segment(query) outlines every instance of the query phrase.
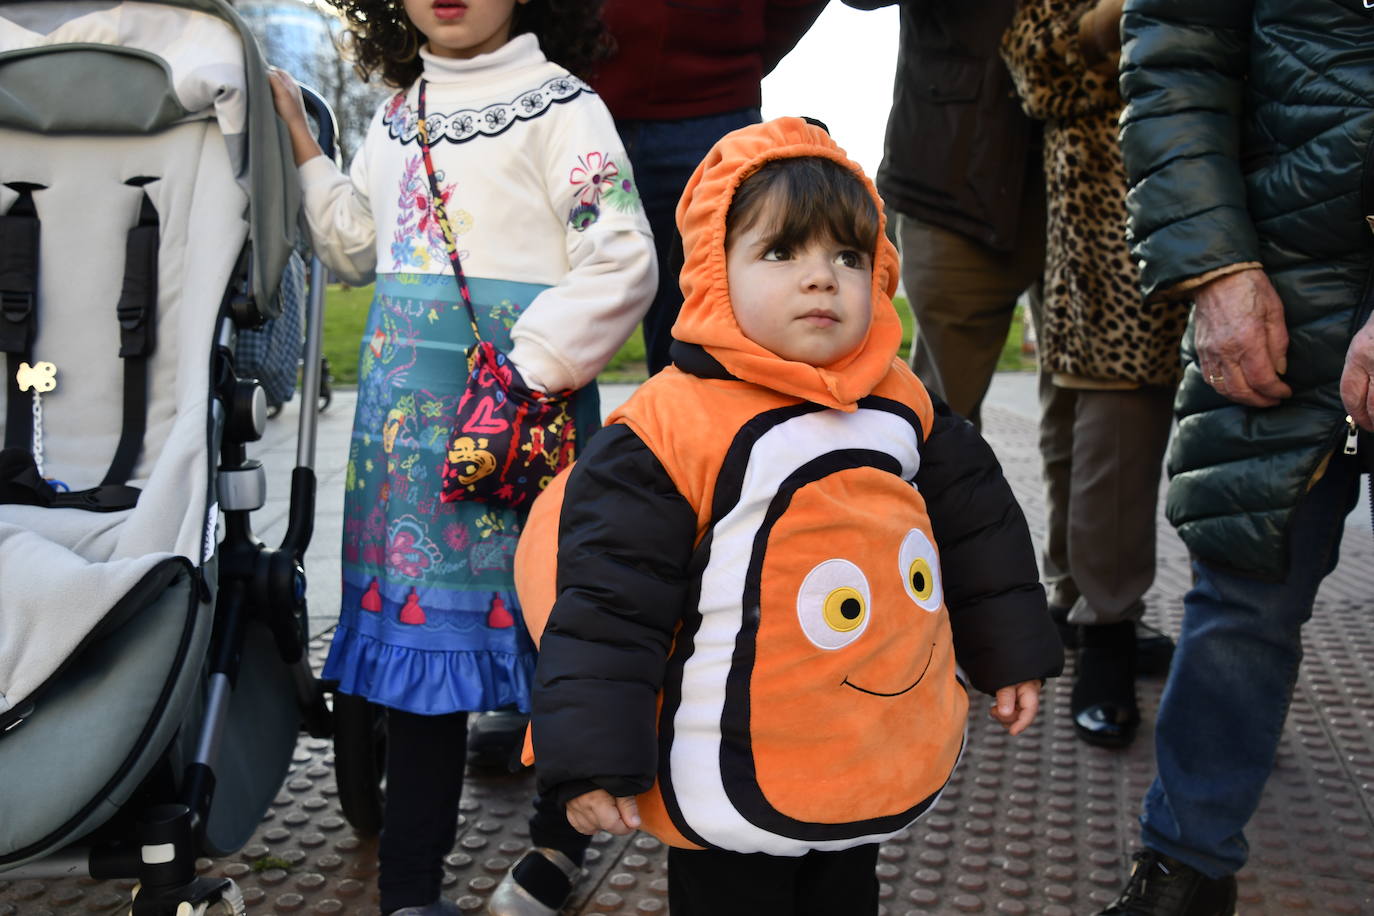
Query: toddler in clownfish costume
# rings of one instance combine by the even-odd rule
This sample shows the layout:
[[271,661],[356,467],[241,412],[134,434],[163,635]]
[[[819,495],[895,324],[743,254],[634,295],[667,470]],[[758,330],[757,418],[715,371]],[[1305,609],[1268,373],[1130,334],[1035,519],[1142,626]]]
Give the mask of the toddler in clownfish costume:
[[669,845],[669,906],[674,916],[878,912],[877,845],[911,824],[934,804],[960,756],[966,732],[968,683],[994,697],[990,715],[1017,735],[1036,714],[1041,682],[1062,670],[1062,647],[1048,615],[1026,523],[990,449],[972,426],[933,400],[897,354],[902,329],[890,299],[899,272],[873,185],[819,125],[789,117],[746,128],[723,137],[696,170],[676,211],[684,246],[684,305],[674,329],[673,364],[641,387],[534,506],[516,557],[516,580],[527,623],[540,642],[531,733],[540,791],[564,802],[571,825],[583,832],[648,830]]

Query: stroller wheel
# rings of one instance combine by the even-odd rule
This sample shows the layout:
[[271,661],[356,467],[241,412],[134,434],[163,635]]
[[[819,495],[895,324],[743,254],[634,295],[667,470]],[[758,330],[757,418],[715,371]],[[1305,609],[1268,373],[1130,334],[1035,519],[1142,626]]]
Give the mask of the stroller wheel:
[[385,770],[386,748],[386,717],[383,709],[362,697],[336,692],[333,697],[335,772],[340,804],[345,817],[358,833],[373,834],[380,832],[384,796],[382,786]]

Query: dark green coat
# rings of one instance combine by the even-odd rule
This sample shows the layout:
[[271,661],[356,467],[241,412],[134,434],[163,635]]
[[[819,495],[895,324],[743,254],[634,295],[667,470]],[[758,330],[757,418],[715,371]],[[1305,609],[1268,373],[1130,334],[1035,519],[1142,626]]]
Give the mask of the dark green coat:
[[1130,182],[1131,243],[1147,297],[1156,297],[1183,281],[1235,263],[1261,261],[1284,304],[1290,338],[1286,379],[1293,396],[1273,409],[1246,408],[1217,395],[1200,377],[1190,328],[1182,344],[1186,370],[1176,403],[1179,425],[1169,460],[1168,516],[1192,552],[1214,563],[1272,579],[1284,576],[1288,563],[1285,533],[1293,510],[1326,455],[1343,442],[1346,424],[1338,386],[1347,344],[1367,313],[1374,241],[1363,215],[1374,210],[1374,13],[1359,0],[1127,0],[1121,88],[1128,105],[1122,119],[1122,146]]

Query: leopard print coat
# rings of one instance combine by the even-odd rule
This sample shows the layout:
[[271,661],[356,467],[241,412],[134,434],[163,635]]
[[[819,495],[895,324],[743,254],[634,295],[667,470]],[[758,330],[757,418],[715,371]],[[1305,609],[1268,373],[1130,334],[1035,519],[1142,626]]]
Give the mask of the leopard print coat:
[[1126,243],[1126,180],[1117,139],[1117,120],[1124,105],[1111,67],[1089,68],[1079,53],[1078,21],[1092,3],[1081,0],[1024,0],[1003,38],[1002,53],[1029,116],[1045,121],[1044,156],[1048,209],[1044,302],[1038,346],[1042,369],[1087,380],[1173,386],[1181,374],[1179,346],[1189,312],[1187,302],[1145,302],[1137,284],[1137,272]]

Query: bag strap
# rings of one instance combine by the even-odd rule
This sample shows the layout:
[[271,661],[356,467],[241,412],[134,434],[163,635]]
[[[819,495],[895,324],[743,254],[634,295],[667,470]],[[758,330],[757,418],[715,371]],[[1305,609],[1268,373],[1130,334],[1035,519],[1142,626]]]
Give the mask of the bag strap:
[[430,206],[442,231],[451,264],[459,287],[462,300],[467,310],[474,336],[478,342],[482,341],[466,277],[461,265],[455,236],[447,215],[443,197],[432,161],[429,133],[426,121],[426,80],[420,79],[418,90],[418,133],[424,163],[430,187]]
[[4,185],[20,194],[7,213],[0,217],[0,350],[7,356],[5,446],[26,449],[31,448],[33,431],[31,398],[20,391],[17,378],[20,362],[33,363],[32,348],[37,328],[37,297],[41,225],[33,199],[33,192],[44,189],[43,185],[17,182]]

